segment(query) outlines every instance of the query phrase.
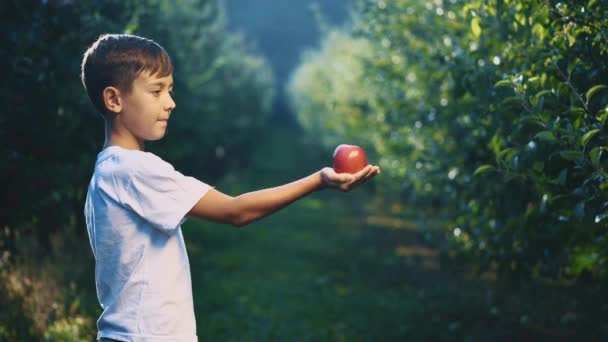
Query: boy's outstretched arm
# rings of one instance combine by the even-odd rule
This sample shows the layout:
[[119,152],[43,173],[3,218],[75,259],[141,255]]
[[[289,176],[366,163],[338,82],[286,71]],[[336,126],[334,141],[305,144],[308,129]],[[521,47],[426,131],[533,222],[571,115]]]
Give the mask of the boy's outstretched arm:
[[334,188],[346,192],[365,182],[381,172],[378,166],[369,165],[355,174],[338,174],[331,168],[327,167],[302,179],[280,186],[250,192],[234,197],[225,194],[212,188],[195,205],[187,215],[220,223],[229,224],[240,227],[269,215],[312,192],[327,188]]

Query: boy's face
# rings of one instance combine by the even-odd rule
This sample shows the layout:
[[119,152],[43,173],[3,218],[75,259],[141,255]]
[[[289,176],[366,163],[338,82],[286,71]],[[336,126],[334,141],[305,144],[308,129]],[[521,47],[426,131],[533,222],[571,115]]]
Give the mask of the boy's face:
[[139,75],[134,81],[130,92],[121,93],[121,110],[115,118],[114,123],[115,128],[121,127],[124,133],[131,134],[139,141],[151,141],[158,140],[164,137],[171,112],[176,105],[171,96],[173,85],[173,79],[172,75],[161,77],[144,72]]

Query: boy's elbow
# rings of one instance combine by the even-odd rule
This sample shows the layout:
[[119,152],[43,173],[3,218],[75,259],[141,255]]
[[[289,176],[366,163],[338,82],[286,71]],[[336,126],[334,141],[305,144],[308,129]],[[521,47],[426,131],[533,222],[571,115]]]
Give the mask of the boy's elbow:
[[238,228],[246,225],[249,224],[248,219],[247,221],[244,217],[244,215],[235,215],[231,221],[231,225]]
[[242,219],[238,219],[238,218],[232,221],[232,226],[238,228],[243,227],[249,224],[250,223]]
[[259,214],[259,213],[243,211],[239,211],[239,213],[233,216],[233,218],[231,222],[234,227],[243,227],[248,225],[258,220],[264,216]]
[[244,209],[243,200],[241,197],[234,197],[231,207],[232,208],[230,218],[230,224],[235,227],[241,227],[245,226],[249,224],[253,221],[251,213]]
[[238,228],[242,227],[246,225],[246,223],[242,221],[236,221],[232,223],[232,226]]

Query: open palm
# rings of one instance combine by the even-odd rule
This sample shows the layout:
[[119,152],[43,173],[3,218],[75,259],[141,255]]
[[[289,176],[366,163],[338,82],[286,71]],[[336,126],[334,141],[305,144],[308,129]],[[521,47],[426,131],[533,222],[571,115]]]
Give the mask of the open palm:
[[356,173],[352,174],[346,173],[336,173],[334,169],[329,167],[326,167],[321,170],[321,177],[323,186],[326,187],[338,189],[344,192],[347,192],[353,189],[357,186],[366,182],[380,173],[380,167],[369,164],[364,168]]

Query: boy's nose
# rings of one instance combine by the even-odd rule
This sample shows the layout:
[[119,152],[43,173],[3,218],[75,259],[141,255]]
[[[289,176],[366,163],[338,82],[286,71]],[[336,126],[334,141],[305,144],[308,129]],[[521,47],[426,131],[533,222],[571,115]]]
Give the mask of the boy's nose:
[[169,101],[166,107],[167,110],[171,111],[176,107],[176,103],[175,102],[172,98],[173,97],[169,96]]

